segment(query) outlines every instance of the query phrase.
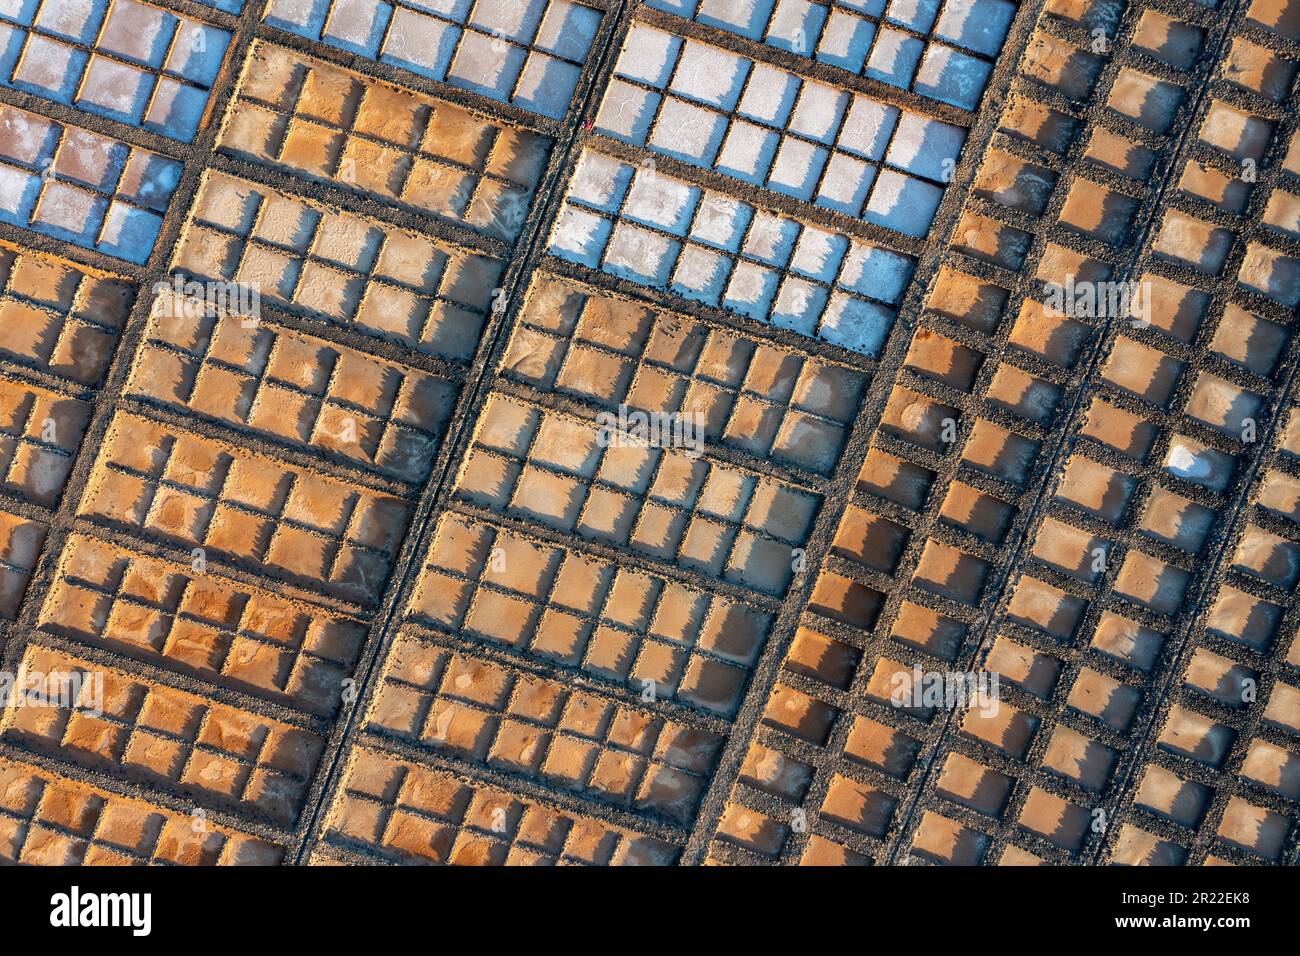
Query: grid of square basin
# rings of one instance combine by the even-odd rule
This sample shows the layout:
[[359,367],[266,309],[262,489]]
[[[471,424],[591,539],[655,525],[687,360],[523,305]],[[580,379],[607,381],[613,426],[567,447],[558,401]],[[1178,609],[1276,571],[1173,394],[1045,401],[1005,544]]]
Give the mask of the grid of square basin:
[[[280,824],[292,823],[300,809],[324,742],[319,736],[291,725],[200,697],[56,650],[28,644],[17,674],[26,695],[45,701],[45,706],[24,706],[18,696],[0,715],[0,739],[69,761],[136,780],[174,787],[211,803],[243,811]],[[89,695],[69,702],[59,688],[62,674],[103,675],[103,709],[88,707]],[[26,674],[40,675],[44,682],[34,688],[27,683]]]
[[[890,699],[896,676],[917,666],[927,672],[957,669],[972,653],[971,639],[987,617],[981,609],[988,580],[996,580],[1023,502],[1044,475],[1034,466],[1055,430],[1079,364],[1096,344],[1099,320],[1090,314],[1069,315],[1029,298],[1014,304],[1015,279],[979,279],[991,271],[952,255],[931,286],[927,304],[810,601],[804,626],[788,654],[742,776],[720,826],[713,853],[732,856],[735,848],[768,857],[785,853],[795,809],[807,815],[801,854],[862,861],[888,854],[901,805],[911,802],[919,781],[911,779],[927,743],[944,725],[932,707],[900,708]],[[1036,261],[1027,261],[1032,237],[1001,220],[1025,223],[1016,213],[1032,214],[1048,232],[1047,208],[1058,176],[1006,152],[1004,137],[1058,134],[1043,146],[1061,153],[1087,132],[1063,113],[1055,127],[1041,118],[1048,107],[1015,92],[977,174],[974,201],[954,234],[954,249],[1007,268],[1035,270],[1034,279],[1056,283],[1065,274],[1096,282],[1110,267],[1058,242],[1045,241]],[[979,796],[984,813],[1000,813],[1012,787],[999,756],[986,757],[971,740],[1027,747],[1032,717],[1005,702],[990,721],[971,709],[961,738],[951,759],[954,769],[941,787]],[[989,842],[981,833],[926,810],[912,838],[916,858],[973,863]],[[991,652],[973,662],[1013,684],[1030,672],[1016,655],[1034,652],[999,636]],[[1012,598],[1010,615],[1036,615],[1049,627],[1059,625],[1055,600],[1069,595],[1045,584]],[[1079,693],[1069,704],[1092,709],[1112,691],[1118,701],[1128,693],[1108,677],[1078,681]],[[1062,241],[1081,245],[1084,204],[1066,202],[1060,214]],[[1046,820],[1057,796],[1044,790],[1031,794],[1023,820]],[[1051,761],[1068,767],[1070,748],[1087,749],[1064,727]],[[1085,102],[1100,72],[1099,61],[1088,82],[1057,90]],[[1052,4],[1029,47],[1051,34]],[[988,764],[986,791],[979,784],[978,759]],[[1021,73],[1036,72],[1040,61],[1029,55]],[[1078,704],[1087,685],[1093,698]]]
[[229,32],[136,0],[21,0],[0,13],[0,83],[185,142],[193,140],[230,40]]
[[[1043,212],[1054,193],[1064,199],[1055,216],[1069,232],[1117,248],[1133,233],[1144,213],[1141,193],[1158,166],[1157,159],[1176,131],[1176,122],[1188,101],[1187,76],[1205,42],[1210,14],[1197,15],[1195,23],[1184,22],[1155,9],[1135,8],[1130,46],[1124,57],[1116,57],[1101,44],[1080,43],[1067,36],[1078,29],[1113,33],[1115,13],[1097,6],[1051,2],[1029,43],[1012,95],[977,185],[976,196],[993,204],[985,208],[997,218],[992,222],[975,209],[967,212],[957,226],[966,254],[1017,271],[1025,261],[1031,237],[1021,226]],[[1102,107],[1087,126],[1067,105],[1091,100]],[[1111,61],[1117,62],[1104,90],[1094,95],[1099,80]],[[1062,162],[1067,153],[1077,153],[1084,163]],[[1098,273],[1089,282],[1108,278]]]
[[500,261],[464,251],[427,237],[351,213],[335,210],[269,187],[210,171],[201,185],[173,259],[173,266],[201,277],[233,281],[258,290],[263,301],[286,306],[456,362],[467,362],[473,355],[503,269]]
[[127,394],[157,401],[314,450],[335,453],[359,464],[412,484],[425,480],[458,391],[458,383],[265,322],[236,315],[220,315],[205,303],[167,291],[158,294],[126,388]]
[[671,865],[680,853],[677,846],[568,809],[560,809],[483,784],[463,780],[444,770],[425,767],[367,748],[358,748],[347,770],[327,824],[326,839],[336,846],[360,845],[398,862],[461,865]]
[[182,163],[78,127],[67,126],[6,105],[0,107],[0,221],[27,228],[135,263],[143,263],[151,253],[172,193],[179,181]]
[[523,225],[552,144],[548,138],[480,117],[452,104],[396,87],[258,40],[252,48],[217,145],[226,152],[357,191],[364,195],[464,225],[501,240],[514,241]]
[[726,717],[734,713],[770,624],[770,614],[656,575],[573,550],[532,541],[525,536],[463,515],[447,514],[442,519],[408,611],[413,618],[470,638],[504,645],[535,658],[581,669],[584,673]]
[[967,110],[976,109],[1017,8],[1004,0],[869,0],[646,0],[648,5],[735,34]]
[[664,174],[649,166],[638,167],[587,149],[581,157],[550,239],[551,254],[646,286],[670,290],[679,295],[874,357],[881,351],[914,268],[914,258],[794,220]]
[[270,568],[338,597],[373,606],[379,599],[410,516],[410,503],[344,480],[327,478],[258,453],[119,411],[110,425],[77,513],[247,564],[263,574]]
[[1245,526],[1206,615],[1199,621],[1176,688],[1152,746],[1148,746],[1134,774],[1129,821],[1112,851],[1115,858],[1167,864],[1250,864],[1286,862],[1300,801],[1300,640],[1296,639],[1295,561],[1300,554],[1300,509],[1296,506],[1300,452],[1296,423],[1300,417],[1293,402],[1255,484]]
[[[75,704],[30,727],[17,706],[0,723],[8,744],[175,794],[200,806],[287,829],[297,822],[322,743],[365,636],[363,618],[315,606],[311,594],[284,587],[288,578],[328,595],[371,605],[381,592],[409,513],[408,503],[359,485],[118,411],[96,461],[78,515],[195,549],[193,565],[143,555],[78,533],[60,541],[62,556],[22,659],[31,672],[93,665],[44,647],[53,635],[162,668],[161,683],[108,670],[109,696],[122,702],[102,718]],[[178,409],[270,434],[317,453],[333,442],[331,453],[416,484],[425,478],[459,383],[267,323],[191,308],[189,328],[159,323],[182,312],[169,292],[155,289],[155,310],[126,387],[127,399],[168,400]],[[297,306],[342,291],[364,315],[375,313],[466,358],[473,352],[500,264],[408,233],[250,184],[236,201],[253,203],[246,231],[288,229]],[[5,247],[1,359],[93,387],[103,376],[133,296],[128,284],[110,276]],[[124,199],[163,214],[181,164],[5,107],[11,195],[41,211],[61,200],[65,219],[79,210],[57,191],[74,182],[107,194],[90,212],[119,221]],[[4,380],[5,490],[51,509],[57,505],[90,406],[77,398]],[[47,522],[0,510],[0,619],[14,619],[45,539]],[[506,183],[536,156],[514,147],[515,131],[476,120],[461,132],[471,140],[489,133],[478,171]],[[169,840],[155,852],[182,862],[275,862],[284,851],[269,844],[223,850],[215,826],[202,849]],[[207,570],[211,557],[278,579],[283,597]],[[195,678],[226,690],[234,705],[171,689],[174,681]],[[127,249],[100,243],[100,250],[142,262],[148,257],[157,225]],[[265,415],[266,389],[300,401],[302,416]],[[259,699],[292,708],[288,724],[266,720]],[[213,259],[217,279],[249,258],[243,242],[234,260]],[[202,193],[218,205],[231,196],[207,180]],[[187,239],[210,250],[213,238],[192,227]],[[12,852],[33,861],[40,850],[18,843]],[[160,809],[149,822],[154,837],[167,818]],[[68,853],[86,853],[86,844],[70,839]],[[122,496],[127,485],[142,493],[132,502]],[[339,277],[338,265],[364,273]]]
[[723,741],[717,734],[514,667],[481,660],[403,634],[398,637],[387,661],[366,720],[368,731],[388,735],[466,762],[506,772],[538,777],[551,786],[579,793],[595,801],[628,808],[680,824],[691,821]]
[[265,9],[265,23],[381,63],[385,63],[553,118],[561,118],[567,111],[602,18],[601,10],[566,0],[441,0],[393,3],[376,0],[272,0]]
[[637,553],[772,595],[782,595],[791,580],[796,554],[809,532],[821,498],[809,491],[680,449],[656,447],[576,418],[494,393],[483,408],[472,443],[455,481],[455,494],[462,500],[605,544],[630,548]]
[[130,284],[111,276],[0,242],[0,359],[49,373],[84,386],[93,386],[102,379],[135,294]]
[[673,313],[639,305],[543,273],[536,277],[519,314],[501,367],[504,375],[543,389],[575,395],[608,409],[626,408],[648,414],[698,416],[705,438],[738,448],[755,457],[826,474],[834,469],[868,377],[847,367]]
[[0,757],[0,860],[12,864],[57,866],[162,865],[278,865],[284,854],[278,846],[213,823],[200,830],[191,816],[76,782],[39,767]]
[[366,629],[361,620],[254,587],[201,574],[193,566],[141,555],[125,548],[78,533],[66,540],[54,578],[39,614],[38,625],[43,631],[189,673],[328,718],[340,707],[340,689],[360,652]]
[[600,132],[727,176],[919,238],[927,234],[965,138],[964,129],[702,43],[636,23],[629,32],[595,123]]

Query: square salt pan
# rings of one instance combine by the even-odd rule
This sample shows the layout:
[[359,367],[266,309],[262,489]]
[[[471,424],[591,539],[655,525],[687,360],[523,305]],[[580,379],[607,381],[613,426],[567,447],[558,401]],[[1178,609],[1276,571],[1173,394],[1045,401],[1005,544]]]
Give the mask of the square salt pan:
[[[107,0],[47,0],[41,6],[35,25],[48,32],[80,43],[89,45],[95,38],[108,6]],[[35,2],[21,5],[14,13],[25,12],[26,16],[21,18],[23,23],[30,23],[30,16],[36,6]]]
[[99,113],[134,124],[139,123],[153,86],[153,77],[138,69],[96,55],[92,59],[77,101],[78,105],[89,111]]
[[180,83],[168,76],[164,76],[158,82],[142,124],[146,128],[151,129],[178,140],[190,141],[196,133],[208,100],[208,91]]
[[124,175],[118,185],[120,194],[126,198],[160,212],[165,212],[171,196],[178,184],[183,168],[181,163],[159,155],[136,151],[130,158]]
[[680,257],[674,272],[672,290],[686,298],[717,305],[726,286],[732,263],[724,256],[712,250],[697,245],[688,245]]
[[585,61],[600,25],[601,19],[600,13],[594,9],[564,0],[552,0],[549,6],[535,41],[536,47],[568,60],[580,63]]
[[652,170],[642,169],[636,174],[623,210],[623,215],[627,218],[653,226],[678,236],[684,236],[689,226],[701,194],[698,188],[656,173]]
[[794,255],[790,264],[791,269],[813,279],[829,284],[834,281],[849,245],[847,237],[806,226],[802,232]]
[[14,109],[0,108],[0,155],[28,166],[44,166],[49,162],[59,144],[61,133],[60,127],[48,120]]
[[851,152],[870,160],[879,161],[882,156],[900,116],[898,109],[866,98],[866,96],[856,96],[840,131],[840,139],[836,146],[846,152]]
[[682,40],[663,31],[637,24],[630,30],[619,58],[616,71],[620,75],[660,89],[664,88],[671,75],[682,45]]
[[14,87],[37,93],[61,103],[70,103],[87,59],[86,54],[65,44],[42,36],[32,35],[27,42],[13,80]]
[[724,303],[727,308],[761,321],[767,317],[780,277],[778,272],[755,263],[742,261],[735,268],[728,286]]
[[741,120],[737,120],[732,123],[716,167],[719,171],[757,186],[763,184],[774,157],[781,138],[777,132],[759,127]]
[[976,52],[992,57],[999,53],[1015,13],[1015,6],[1002,0],[948,0],[935,28],[934,35],[951,41]]
[[884,28],[878,35],[868,62],[867,75],[899,88],[908,88],[925,45],[921,39]]
[[116,0],[96,45],[125,58],[155,68],[161,64],[177,22],[176,18],[159,9],[128,0]]
[[177,73],[189,81],[201,86],[210,87],[218,75],[230,38],[229,34],[214,27],[192,22],[181,22],[178,27],[171,51],[165,65],[167,70]]
[[1300,305],[1300,260],[1254,242],[1248,245],[1238,276],[1238,281],[1243,285],[1291,308]]
[[494,99],[507,100],[523,67],[526,54],[524,49],[504,41],[473,32],[465,32],[449,72],[448,81],[455,85],[482,93]]
[[917,76],[914,88],[917,93],[969,110],[976,109],[993,67],[986,62],[940,44],[933,44],[928,49]]
[[818,336],[831,343],[861,354],[875,357],[879,355],[895,319],[894,313],[885,307],[836,292],[822,317]]
[[783,268],[789,260],[793,248],[799,234],[799,225],[793,221],[762,211],[757,211],[744,244],[743,250],[745,255]]
[[662,98],[659,94],[613,78],[604,97],[596,121],[596,126],[606,134],[640,145],[645,143]]
[[925,237],[943,194],[943,190],[934,185],[914,178],[903,176],[891,170],[883,170],[879,176],[867,207],[865,219],[917,238]]
[[861,18],[847,15],[837,9],[832,13],[829,24],[818,46],[816,56],[817,60],[845,69],[856,74],[862,70],[878,28],[875,24]]
[[456,27],[443,21],[399,7],[394,13],[391,27],[383,48],[383,61],[441,81],[446,75],[461,31]]
[[159,216],[141,209],[116,202],[110,208],[97,246],[104,252],[138,263],[146,259],[156,240],[163,221]]
[[939,11],[940,0],[891,0],[886,17],[889,20],[907,27],[919,33],[928,33]]
[[837,153],[832,158],[819,189],[816,201],[817,205],[836,210],[855,217],[860,215],[877,172],[876,168],[850,156]]
[[267,8],[264,18],[269,25],[312,39],[318,39],[329,11],[329,0],[271,0]]
[[0,219],[21,226],[26,225],[42,185],[40,178],[7,165],[0,164]]
[[770,320],[773,325],[810,336],[814,333],[818,320],[825,307],[829,294],[825,287],[813,284],[798,278],[787,276],[782,283],[774,305]]
[[573,64],[535,52],[530,54],[522,74],[513,100],[514,104],[553,118],[563,117],[573,96],[580,76],[580,68]]
[[879,247],[852,242],[839,282],[844,287],[878,300],[894,304],[899,302],[912,274],[915,263],[910,257],[890,252]]
[[65,130],[53,169],[60,178],[70,180],[102,192],[112,192],[125,168],[131,150],[126,144],[110,140],[85,130],[69,128]]
[[806,201],[811,199],[829,155],[825,149],[797,139],[787,138],[782,144],[769,179],[769,189]]
[[370,57],[376,55],[391,13],[392,8],[386,4],[379,4],[371,0],[336,0],[330,10],[322,39],[338,47]]
[[70,186],[56,181],[48,184],[42,193],[36,209],[33,224],[52,234],[62,236],[82,246],[90,246],[93,242],[108,206],[108,200],[86,190]]

